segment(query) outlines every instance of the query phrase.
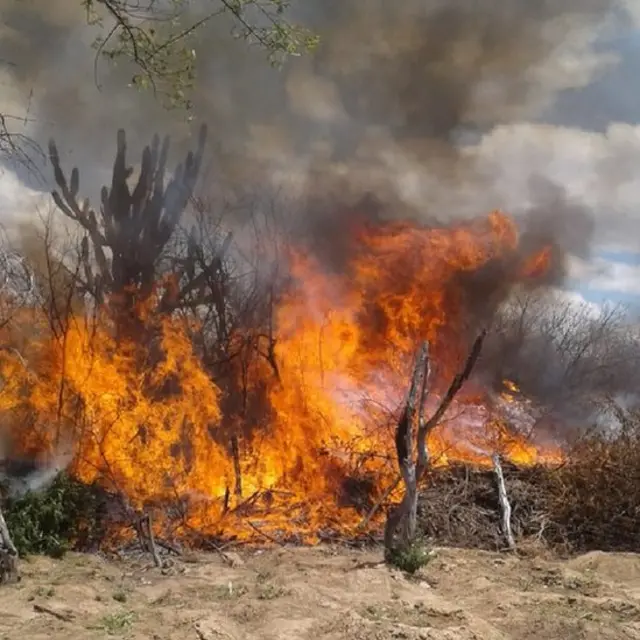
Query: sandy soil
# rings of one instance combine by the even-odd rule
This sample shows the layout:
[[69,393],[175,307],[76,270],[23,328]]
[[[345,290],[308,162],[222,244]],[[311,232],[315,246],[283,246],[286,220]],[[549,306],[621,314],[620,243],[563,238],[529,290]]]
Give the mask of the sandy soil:
[[160,571],[145,560],[106,560],[97,556],[72,554],[59,561],[39,557],[23,562],[21,583],[0,587],[0,638],[4,640],[87,639],[114,636],[137,639],[174,640],[365,640],[576,639],[640,639],[640,555],[593,553],[566,561],[539,557],[517,558],[476,551],[438,549],[429,565],[412,579],[379,563],[381,554],[323,547],[312,549],[280,549],[231,555],[232,567],[217,554],[184,556]]

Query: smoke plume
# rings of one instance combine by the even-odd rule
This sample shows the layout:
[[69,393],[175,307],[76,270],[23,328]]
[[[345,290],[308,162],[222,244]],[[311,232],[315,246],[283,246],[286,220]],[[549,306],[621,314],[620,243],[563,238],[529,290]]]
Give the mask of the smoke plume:
[[[185,150],[195,125],[206,120],[213,134],[208,182],[275,186],[298,199],[297,223],[308,223],[318,243],[323,236],[332,241],[347,211],[360,211],[366,195],[376,198],[376,217],[407,217],[440,224],[477,215],[502,204],[500,179],[469,150],[476,138],[499,124],[536,119],[562,89],[584,87],[616,60],[595,45],[604,32],[627,18],[625,7],[615,0],[524,1],[408,0],[400,3],[389,0],[307,0],[294,5],[292,18],[314,29],[321,37],[321,47],[311,55],[291,59],[281,71],[269,67],[262,52],[232,38],[230,18],[215,19],[196,36],[199,72],[190,121],[177,112],[165,110],[151,94],[142,94],[128,86],[134,69],[126,64],[95,64],[91,43],[98,32],[88,26],[80,3],[55,0],[37,6],[17,0],[0,0],[3,18],[0,52],[11,110],[28,109],[27,132],[43,145],[53,135],[68,163],[81,167],[81,190],[94,199],[110,171],[116,128],[126,125],[131,149],[143,147],[155,131],[172,135],[176,157]],[[584,249],[592,224],[557,188],[552,202],[536,193],[522,195],[522,213],[531,210],[527,224],[533,238],[541,228],[563,250]],[[190,18],[197,18],[201,3],[195,2]]]

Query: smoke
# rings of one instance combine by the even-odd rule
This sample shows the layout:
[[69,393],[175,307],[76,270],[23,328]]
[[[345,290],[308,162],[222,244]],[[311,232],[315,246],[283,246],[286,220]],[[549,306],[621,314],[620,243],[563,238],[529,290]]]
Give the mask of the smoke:
[[[108,180],[117,127],[127,126],[130,148],[143,148],[155,131],[172,135],[176,157],[184,151],[197,124],[206,120],[213,135],[207,183],[258,184],[283,190],[298,200],[296,223],[313,233],[317,246],[334,243],[337,228],[351,211],[363,212],[363,197],[373,194],[377,218],[407,217],[431,224],[467,218],[503,204],[503,188],[487,163],[470,152],[478,138],[497,125],[536,119],[563,89],[584,87],[616,61],[597,43],[629,17],[624,6],[616,0],[573,0],[528,2],[524,0],[407,0],[403,1],[307,0],[294,6],[293,18],[318,32],[323,42],[316,53],[290,60],[282,70],[271,69],[260,51],[232,38],[230,18],[215,19],[192,42],[198,54],[199,70],[191,122],[177,112],[165,110],[151,94],[142,94],[128,86],[134,68],[126,64],[96,64],[91,44],[98,31],[87,26],[81,3],[54,0],[37,6],[17,0],[0,0],[3,17],[0,60],[8,60],[3,76],[14,112],[21,102],[29,112],[28,133],[43,145],[53,135],[67,163],[81,167],[81,189],[95,200],[99,187]],[[576,208],[558,188],[533,186],[530,193],[521,195],[530,239],[546,233],[560,250],[585,252],[592,226],[588,212]],[[196,18],[201,3],[194,2],[191,17]]]
[[44,491],[52,484],[60,472],[67,468],[72,461],[71,447],[66,450],[59,449],[47,462],[37,462],[30,458],[20,458],[15,456],[13,451],[14,447],[6,435],[0,432],[0,486],[7,495],[12,498],[19,498],[28,493]]

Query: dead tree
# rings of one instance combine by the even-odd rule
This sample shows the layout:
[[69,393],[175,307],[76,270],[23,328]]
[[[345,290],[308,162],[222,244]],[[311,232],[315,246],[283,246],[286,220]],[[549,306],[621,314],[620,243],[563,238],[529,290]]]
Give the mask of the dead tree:
[[[405,548],[415,542],[417,526],[417,513],[418,485],[429,464],[427,441],[430,432],[437,426],[466,380],[471,374],[480,354],[487,331],[482,331],[473,344],[462,371],[455,376],[445,395],[433,415],[427,420],[423,414],[429,380],[429,366],[428,343],[424,342],[418,353],[405,406],[398,422],[395,439],[398,462],[405,487],[405,493],[399,505],[390,511],[385,528],[384,538],[385,550],[387,554],[399,548]],[[416,441],[417,455],[414,451],[414,426],[416,411],[418,415],[418,427]],[[401,532],[399,544],[394,541],[399,528]],[[412,460],[416,454],[416,461]]]
[[422,389],[426,388],[425,382],[427,377],[428,361],[428,343],[424,342],[420,349],[414,369],[406,403],[399,420],[396,432],[395,441],[398,461],[405,486],[405,493],[401,502],[389,515],[385,529],[385,548],[388,552],[394,548],[394,537],[398,529],[402,524],[401,546],[405,546],[411,543],[415,537],[417,514],[417,466],[414,462],[413,425],[415,413],[422,400]]

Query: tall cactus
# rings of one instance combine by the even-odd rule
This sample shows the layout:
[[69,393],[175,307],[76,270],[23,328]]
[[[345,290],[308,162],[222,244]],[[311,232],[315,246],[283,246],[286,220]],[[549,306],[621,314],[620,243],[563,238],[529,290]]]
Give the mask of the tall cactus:
[[[165,175],[170,139],[165,138],[161,147],[159,136],[154,136],[152,144],[144,149],[139,177],[136,186],[131,191],[128,182],[134,170],[126,165],[126,139],[124,129],[117,132],[117,151],[113,168],[111,186],[102,188],[100,210],[98,215],[86,198],[81,205],[78,201],[79,185],[79,171],[74,167],[68,182],[61,167],[58,150],[53,139],[49,144],[49,153],[58,190],[51,192],[57,207],[68,217],[81,225],[86,233],[82,243],[82,255],[87,289],[102,303],[105,294],[112,293],[126,295],[132,291],[144,296],[151,292],[156,276],[156,267],[163,250],[176,228],[192,194],[200,170],[207,133],[206,126],[201,126],[196,152],[189,152],[183,165],[179,165],[165,188]],[[93,249],[93,261],[89,250]]]

